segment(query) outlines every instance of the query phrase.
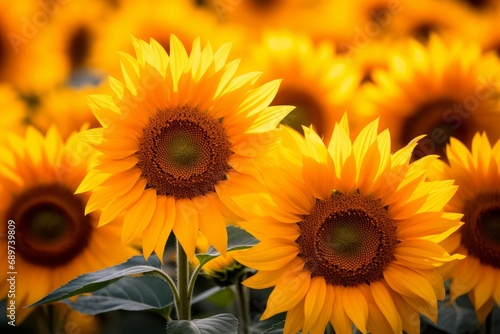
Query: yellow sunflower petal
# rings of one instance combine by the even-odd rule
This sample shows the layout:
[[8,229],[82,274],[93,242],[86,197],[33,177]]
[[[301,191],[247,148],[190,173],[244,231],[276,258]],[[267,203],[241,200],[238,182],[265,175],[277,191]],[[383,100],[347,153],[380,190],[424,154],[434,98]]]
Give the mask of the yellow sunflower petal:
[[284,239],[273,238],[264,240],[247,251],[239,253],[237,259],[241,263],[252,268],[257,268],[260,270],[271,270],[281,268],[288,264],[297,256],[299,249],[295,242]]
[[294,307],[303,299],[307,292],[308,292],[311,280],[309,271],[303,270],[291,273],[283,278],[282,282],[275,287],[268,299],[267,306],[260,320],[264,320],[274,315],[288,310]]
[[[149,257],[157,245],[158,242],[161,242],[160,238],[162,229],[165,223],[166,219],[166,197],[161,196],[157,196],[156,201],[155,211],[152,218],[152,222],[148,224],[144,230],[143,236],[144,240],[143,245],[143,251],[145,258]],[[163,254],[156,254],[161,258]]]
[[304,320],[303,331],[306,333],[310,331],[317,322],[321,312],[318,312],[318,310],[323,310],[325,302],[326,304],[329,301],[325,299],[327,290],[326,287],[326,283],[323,277],[319,276],[311,279],[309,290],[305,297],[304,312]]
[[330,318],[330,322],[333,326],[336,333],[352,333],[353,327],[353,322],[346,313],[343,302],[343,294],[345,289],[343,287],[335,286],[333,287],[334,291],[333,308],[331,319]]
[[214,247],[216,249],[220,252],[222,256],[226,256],[227,242],[227,232],[225,226],[224,218],[218,207],[213,201],[214,194],[213,196],[209,195],[205,196],[205,198],[198,208],[198,216],[199,228],[202,233]]
[[384,277],[391,288],[395,291],[405,296],[422,298],[433,305],[437,305],[436,295],[432,287],[429,282],[415,271],[411,269],[403,267],[403,266],[391,263],[388,266],[384,272]]
[[122,232],[122,243],[126,244],[130,242],[135,238],[142,234],[144,230],[149,223],[154,214],[156,206],[156,191],[152,189],[146,189],[137,202],[126,211],[124,218],[124,222]]
[[394,333],[401,333],[403,330],[403,324],[397,308],[394,302],[390,293],[384,285],[380,282],[375,282],[370,284],[370,287],[373,298],[378,307],[388,321],[391,326]]
[[164,252],[168,237],[172,230],[175,222],[176,216],[175,203],[175,199],[172,197],[165,197],[165,204],[164,208],[165,212],[165,219],[162,225],[162,229],[155,248],[155,252],[161,259]]
[[182,247],[186,253],[190,261],[194,261],[195,257],[195,253],[196,243],[198,236],[199,217],[198,212],[190,199],[181,199],[176,201],[175,214],[175,222],[173,226],[173,230]]
[[346,313],[360,331],[364,333],[366,332],[366,325],[368,318],[369,311],[367,302],[365,298],[361,292],[355,287],[346,287],[343,292],[342,299],[343,305]]
[[284,328],[284,333],[297,334],[303,327],[304,322],[303,317],[304,305],[304,301],[302,300],[295,306],[288,311],[286,316]]

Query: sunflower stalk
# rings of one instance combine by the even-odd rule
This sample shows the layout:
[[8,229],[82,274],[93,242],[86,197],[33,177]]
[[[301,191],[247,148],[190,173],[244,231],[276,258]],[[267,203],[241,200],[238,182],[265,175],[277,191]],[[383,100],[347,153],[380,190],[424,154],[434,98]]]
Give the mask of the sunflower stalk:
[[246,334],[250,334],[250,318],[248,305],[249,301],[248,290],[242,283],[246,275],[240,275],[237,282],[235,285],[236,294],[237,298],[237,309],[239,321],[238,326],[239,328],[238,333]]
[[180,244],[178,240],[176,241],[177,247],[177,287],[179,299],[176,305],[178,320],[191,320],[191,312],[190,306],[191,300],[191,296],[190,292],[193,292],[189,287],[190,283],[189,270],[189,262],[186,253]]

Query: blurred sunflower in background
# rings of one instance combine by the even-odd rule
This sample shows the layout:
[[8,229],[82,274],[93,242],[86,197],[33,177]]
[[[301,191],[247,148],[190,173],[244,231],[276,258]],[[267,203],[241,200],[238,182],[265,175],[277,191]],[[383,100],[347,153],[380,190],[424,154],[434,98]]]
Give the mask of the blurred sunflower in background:
[[[85,204],[88,199],[88,194],[74,195],[74,192],[86,174],[92,153],[89,146],[76,140],[73,135],[65,142],[55,127],[50,128],[45,136],[32,127],[28,127],[25,137],[10,133],[7,137],[7,143],[1,147],[0,162],[0,215],[2,219],[1,232],[2,236],[7,236],[7,223],[10,219],[15,222],[15,232],[16,269],[20,274],[16,276],[16,313],[16,319],[18,323],[22,322],[33,309],[23,307],[32,304],[62,285],[79,275],[121,263],[139,252],[130,246],[122,247],[120,240],[120,224],[111,225],[97,231],[98,213],[85,214]],[[0,295],[6,298],[9,287],[7,271],[3,271],[0,286]],[[1,237],[0,257],[7,259],[7,237]]]
[[263,71],[262,81],[268,81],[274,78],[283,78],[280,88],[271,105],[291,105],[296,107],[281,123],[289,125],[297,130],[302,131],[302,125],[312,125],[327,142],[333,129],[334,122],[339,120],[347,108],[361,80],[359,72],[341,58],[336,56],[332,44],[324,42],[315,46],[307,35],[292,34],[286,31],[270,31],[263,34],[261,41],[250,49],[250,54],[245,63],[246,67]]
[[63,138],[67,138],[76,130],[82,128],[85,124],[89,128],[95,128],[101,125],[94,116],[88,104],[87,97],[92,94],[101,94],[110,92],[108,84],[102,84],[98,86],[87,86],[79,88],[75,88],[61,87],[50,91],[44,96],[36,110],[31,117],[30,122],[43,133],[46,133],[49,128],[53,125],[57,126]]
[[276,94],[280,81],[275,80],[259,86],[255,84],[261,73],[253,72],[234,77],[239,61],[226,62],[230,48],[226,45],[214,51],[209,43],[202,48],[199,39],[194,40],[190,56],[175,34],[170,36],[170,55],[153,38],[150,44],[136,39],[132,40],[138,59],[124,53],[120,55],[124,81],[110,78],[111,87],[116,96],[98,95],[91,97],[91,107],[103,127],[86,131],[81,135],[100,152],[95,165],[80,186],[78,192],[93,190],[85,211],[103,210],[99,224],[104,225],[125,211],[122,240],[125,244],[137,237],[143,236],[143,250],[146,258],[154,251],[161,257],[168,237],[172,230],[189,257],[193,261],[199,230],[223,256],[227,247],[227,236],[225,218],[238,218],[224,207],[218,194],[220,189],[238,187],[239,179],[247,177],[252,161],[260,155],[258,151],[273,143],[264,134],[274,128],[293,108],[288,106],[268,106]]
[[[235,284],[239,284],[245,271],[244,267],[235,260],[230,251],[224,255],[220,255],[211,260],[202,267],[202,273],[219,286],[229,286]],[[197,242],[197,252],[202,254],[208,252],[211,246],[209,241],[200,232]],[[195,267],[200,264],[196,260],[192,265]]]
[[104,2],[99,0],[73,0],[66,3],[61,3],[54,1],[51,6],[53,14],[49,15],[50,24],[40,30],[36,38],[36,43],[46,50],[51,50],[51,52],[43,57],[51,63],[42,64],[39,66],[48,66],[50,71],[58,73],[59,79],[54,85],[61,85],[75,76],[82,75],[89,76],[98,68],[95,60],[97,52],[101,52],[97,48],[97,43],[101,39],[104,26],[111,16],[112,12],[108,5]]
[[269,192],[237,197],[227,205],[235,206],[234,211],[245,209],[253,195],[253,206],[241,224],[257,237],[261,242],[249,250],[236,251],[232,254],[237,261],[251,268],[257,269],[258,273],[244,282],[247,286],[259,289],[273,287],[262,320],[282,312],[287,312],[284,333],[323,333],[328,323],[332,324],[336,333],[352,333],[353,323],[361,332],[390,333],[419,333],[419,311],[435,322],[438,314],[437,301],[445,298],[443,281],[436,268],[463,256],[450,254],[438,244],[461,226],[460,215],[443,209],[457,189],[452,180],[426,181],[426,176],[436,156],[428,156],[410,164],[411,154],[419,138],[415,139],[402,149],[391,155],[390,135],[387,130],[377,134],[378,121],[374,121],[365,128],[352,143],[346,116],[335,127],[330,144],[326,147],[318,135],[310,129],[304,128],[305,139],[296,132],[282,126],[279,149],[270,156],[282,163],[266,167],[261,165],[262,178]]
[[485,133],[477,133],[473,138],[470,151],[465,144],[454,138],[447,147],[446,153],[448,164],[440,161],[434,167],[433,171],[430,175],[432,180],[455,179],[459,188],[456,194],[447,205],[445,209],[463,213],[464,226],[441,244],[450,252],[457,252],[468,256],[464,259],[443,267],[443,275],[447,278],[451,278],[450,292],[452,301],[464,294],[468,294],[474,306],[478,319],[482,323],[491,312],[494,304],[500,305],[500,238],[500,140],[492,146]]
[[[168,52],[170,52],[170,35],[175,33],[189,53],[193,40],[200,36],[204,42],[209,38],[214,47],[218,47],[236,37],[229,31],[217,31],[217,18],[198,8],[193,4],[187,1],[131,1],[124,4],[103,28],[102,38],[97,42],[95,60],[99,67],[106,70],[108,74],[115,76],[120,72],[119,59],[117,55],[117,50],[129,53],[134,52],[130,42],[130,36],[145,40],[154,39]],[[189,24],[186,24],[186,18],[189,18]]]
[[[423,43],[427,43],[431,35],[435,34],[446,40],[455,38],[458,36],[468,39],[476,34],[476,27],[479,23],[476,16],[459,4],[460,1],[452,0],[424,0],[422,1],[401,1],[398,9],[389,19],[393,21],[387,24],[388,29],[387,34],[396,38],[415,38]],[[389,5],[399,2],[385,2]],[[375,11],[374,19],[377,18],[377,11]]]
[[388,70],[376,70],[372,72],[373,83],[368,83],[362,86],[355,99],[353,109],[357,114],[369,119],[379,117],[382,128],[389,128],[393,137],[393,146],[400,149],[416,136],[427,134],[427,137],[420,141],[414,153],[414,160],[429,154],[443,155],[445,146],[451,135],[465,142],[469,142],[476,131],[486,131],[491,138],[496,139],[500,138],[500,110],[499,106],[500,96],[500,61],[494,53],[482,54],[479,45],[467,45],[459,41],[447,43],[434,34],[426,47],[415,40],[407,41],[407,52],[395,52],[390,55]]
[[[27,124],[27,120],[29,116],[29,109],[13,87],[7,84],[0,84],[0,105],[7,111],[0,113],[0,130],[3,134],[8,131],[12,131],[21,134],[25,129]],[[7,140],[3,135],[1,140],[2,144]]]

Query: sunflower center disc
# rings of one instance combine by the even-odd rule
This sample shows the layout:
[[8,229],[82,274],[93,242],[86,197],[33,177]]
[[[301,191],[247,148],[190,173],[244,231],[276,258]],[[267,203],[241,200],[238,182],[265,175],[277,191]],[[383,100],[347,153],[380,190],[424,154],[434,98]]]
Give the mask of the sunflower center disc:
[[388,264],[394,260],[393,250],[397,243],[394,223],[382,206],[379,200],[353,193],[354,194],[333,194],[327,201],[318,200],[315,207],[309,216],[304,216],[304,220],[299,224],[301,233],[297,241],[300,247],[300,256],[305,260],[305,268],[311,272],[313,277],[318,276],[323,276],[327,283],[334,285],[351,286],[377,281],[383,278],[383,272]]
[[472,201],[467,202],[464,209],[464,216],[463,220],[465,223],[462,229],[462,242],[468,250],[469,254],[479,259],[481,263],[489,265],[500,269],[500,193],[491,193],[489,194],[480,194]]
[[37,186],[23,193],[14,200],[6,215],[16,221],[16,251],[27,261],[39,265],[53,267],[66,264],[78,255],[87,245],[91,235],[92,229],[90,216],[85,216],[84,212],[85,204],[80,198],[74,195],[72,191],[59,184]]
[[224,180],[230,168],[228,161],[231,154],[230,143],[224,128],[219,121],[196,109],[192,109],[184,106],[175,109],[159,110],[155,116],[150,119],[148,125],[144,128],[139,150],[137,154],[139,158],[138,166],[142,171],[142,175],[147,181],[147,187],[156,189],[158,195],[170,195],[176,198],[191,198],[203,195],[211,191],[215,191],[215,186],[219,181]]
[[467,111],[463,105],[457,101],[444,99],[434,101],[421,105],[404,122],[402,132],[402,141],[406,144],[414,138],[423,134],[427,134],[426,138],[420,140],[413,153],[412,160],[416,160],[430,154],[438,154],[444,158],[446,145],[449,141],[451,136],[465,142],[469,140],[469,128],[464,122],[471,123],[470,119],[465,120],[468,116]]

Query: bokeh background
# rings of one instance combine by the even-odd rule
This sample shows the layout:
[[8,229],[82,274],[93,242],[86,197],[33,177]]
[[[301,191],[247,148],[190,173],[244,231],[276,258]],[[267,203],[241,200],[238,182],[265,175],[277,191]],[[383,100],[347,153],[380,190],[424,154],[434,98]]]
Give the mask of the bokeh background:
[[[261,82],[279,78],[284,80],[273,103],[298,106],[283,122],[300,130],[300,125],[312,125],[327,142],[334,123],[347,111],[355,132],[379,116],[381,128],[390,128],[395,151],[419,134],[428,134],[415,152],[414,159],[429,154],[442,154],[450,136],[458,137],[468,146],[475,131],[486,131],[492,143],[500,137],[500,1],[494,0],[243,0],[0,0],[0,143],[6,131],[24,132],[29,124],[44,132],[55,123],[65,137],[84,126],[99,126],[87,105],[86,95],[109,93],[107,76],[121,77],[118,51],[133,53],[130,36],[148,40],[153,37],[168,50],[170,34],[178,36],[189,51],[193,40],[199,36],[216,48],[226,43],[232,43],[231,59],[241,58],[240,72],[262,71]],[[88,317],[71,314],[62,330],[66,333],[145,333],[164,332],[165,323],[159,315],[143,313],[112,312],[101,316]],[[224,289],[209,299],[195,305],[195,315],[204,316],[234,309],[232,289]],[[36,333],[44,316],[35,312],[20,327],[13,329],[2,324],[1,332]],[[465,298],[460,304],[464,332],[477,330],[473,311]],[[267,291],[252,291],[252,316],[256,321],[264,309]],[[428,333],[452,333],[448,327],[450,322],[433,326],[424,321],[422,331]],[[165,270],[173,270],[173,246],[165,248]],[[216,286],[210,279],[203,279],[196,289],[201,292]]]

